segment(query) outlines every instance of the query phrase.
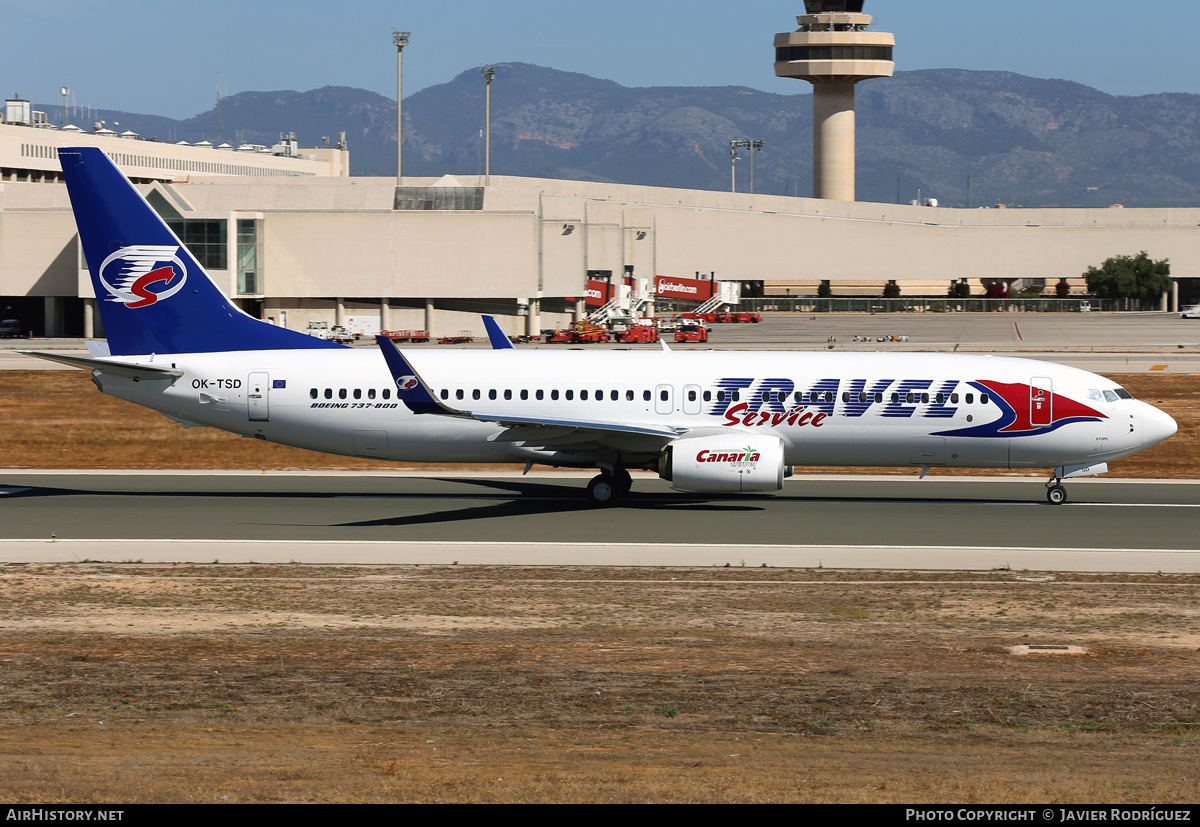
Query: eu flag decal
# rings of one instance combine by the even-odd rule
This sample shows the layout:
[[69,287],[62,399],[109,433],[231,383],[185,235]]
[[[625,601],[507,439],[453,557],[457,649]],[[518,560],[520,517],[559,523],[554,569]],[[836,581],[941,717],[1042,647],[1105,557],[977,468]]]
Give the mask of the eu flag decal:
[[286,389],[286,380],[278,380],[273,380],[272,389]]

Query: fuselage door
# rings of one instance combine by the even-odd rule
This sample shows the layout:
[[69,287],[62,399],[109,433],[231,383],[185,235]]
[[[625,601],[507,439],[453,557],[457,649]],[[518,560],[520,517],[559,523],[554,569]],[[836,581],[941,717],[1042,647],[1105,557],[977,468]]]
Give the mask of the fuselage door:
[[269,421],[269,396],[270,380],[268,372],[254,372],[249,374],[247,397],[249,421]]
[[656,412],[660,414],[670,414],[674,412],[673,393],[673,386],[669,385],[657,385],[655,392],[655,402]]
[[1052,380],[1047,377],[1032,377],[1030,384],[1030,422],[1033,427],[1050,427],[1053,423],[1052,394]]
[[699,386],[695,385],[686,385],[683,389],[683,410],[686,415],[698,415],[702,412],[701,391]]

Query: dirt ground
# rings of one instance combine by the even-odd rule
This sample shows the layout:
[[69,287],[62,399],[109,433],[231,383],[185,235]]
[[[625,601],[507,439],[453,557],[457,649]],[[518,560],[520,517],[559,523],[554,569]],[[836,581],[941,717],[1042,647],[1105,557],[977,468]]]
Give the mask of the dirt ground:
[[[945,574],[717,569],[529,569],[442,567],[251,567],[76,564],[0,568],[0,799],[11,803],[260,802],[589,802],[1190,803],[1198,800],[1200,577],[1072,576],[1006,571]],[[35,468],[395,468],[259,443],[205,429],[186,431],[163,417],[97,393],[84,372],[0,372],[3,466]],[[1136,395],[1172,413],[1182,426],[1173,441],[1113,465],[1114,477],[1195,477],[1200,396],[1192,376],[1136,375],[1118,379]],[[1074,647],[1017,654],[1019,645]]]
[[[1189,803],[1197,799],[1200,639],[1200,577],[1053,576],[1009,571],[932,575],[750,569],[532,569],[441,567],[308,567],[124,566],[6,566],[0,579],[0,800],[11,802],[592,802]],[[1021,645],[1077,646],[1077,654],[1014,654]]]

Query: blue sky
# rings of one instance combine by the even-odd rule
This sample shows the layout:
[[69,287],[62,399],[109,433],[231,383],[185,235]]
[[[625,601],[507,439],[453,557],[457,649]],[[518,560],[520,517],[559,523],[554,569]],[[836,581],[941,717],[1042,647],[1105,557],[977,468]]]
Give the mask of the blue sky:
[[[666,0],[613,0],[585,3],[538,0],[407,2],[403,0],[289,0],[201,0],[188,4],[145,0],[0,0],[5,45],[0,52],[0,90],[44,103],[58,103],[60,86],[71,86],[76,104],[185,118],[212,108],[219,75],[223,92],[305,90],[327,85],[355,86],[394,96],[395,49],[391,44],[392,27],[412,31],[412,43],[405,52],[405,95],[449,80],[462,71],[485,63],[526,62],[613,80],[628,86],[689,85],[741,85],[790,95],[808,89],[806,84],[773,78],[773,33],[793,29],[803,0],[759,0],[751,4]],[[977,0],[867,0],[865,11],[876,16],[876,28],[897,34],[897,69],[952,68],[1011,71],[1033,76],[1072,79],[1113,94],[1134,95],[1168,91],[1200,93],[1200,4],[1179,2],[1152,4],[1113,0],[1072,0],[984,2]]]

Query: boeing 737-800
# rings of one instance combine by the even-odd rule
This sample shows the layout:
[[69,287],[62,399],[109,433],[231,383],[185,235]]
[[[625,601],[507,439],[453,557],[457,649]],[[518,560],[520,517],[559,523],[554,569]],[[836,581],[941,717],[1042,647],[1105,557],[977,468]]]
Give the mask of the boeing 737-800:
[[1161,442],[1176,432],[1175,420],[1103,377],[1074,368],[1023,359],[965,355],[780,352],[553,352],[513,349],[489,318],[494,350],[400,350],[381,336],[378,350],[348,348],[251,318],[229,300],[134,187],[98,148],[62,149],[58,152],[108,339],[86,357],[34,354],[90,370],[100,391],[154,409],[187,426],[208,426],[272,442],[341,455],[427,463],[513,463],[599,469],[587,490],[594,503],[613,503],[630,490],[629,469],[654,469],[678,491],[705,494],[779,491],[793,466],[888,466],[1052,469],[1047,498],[1056,505],[1066,500],[1062,479],[1107,471],[1107,463]]

